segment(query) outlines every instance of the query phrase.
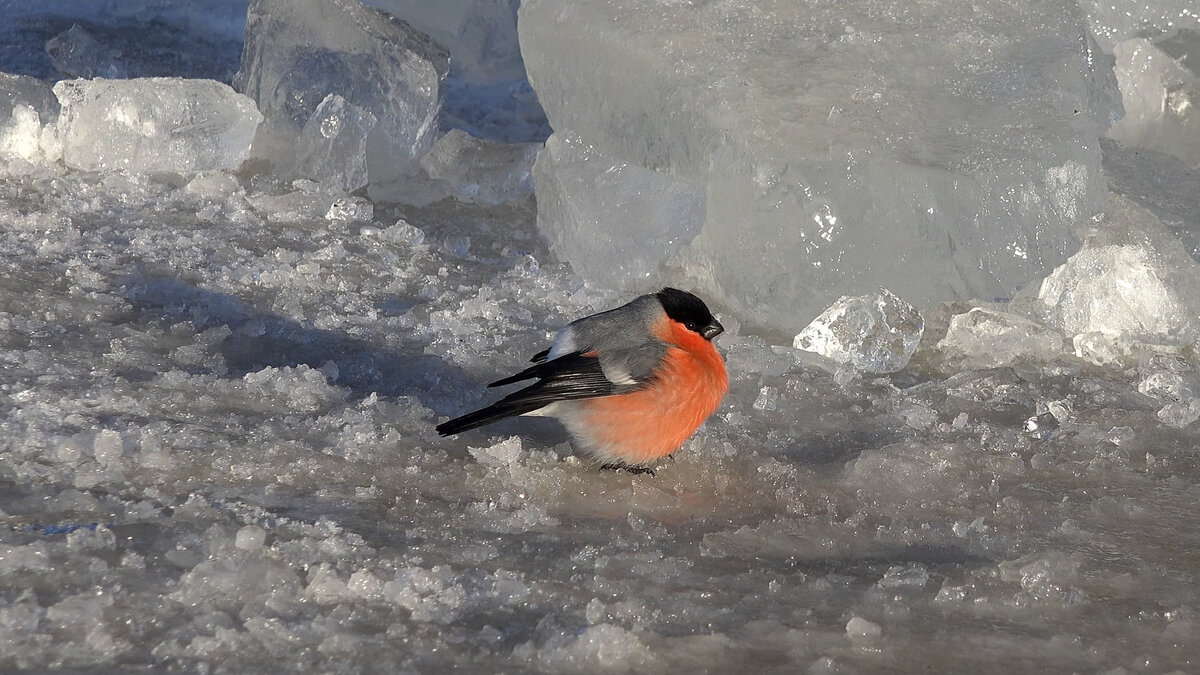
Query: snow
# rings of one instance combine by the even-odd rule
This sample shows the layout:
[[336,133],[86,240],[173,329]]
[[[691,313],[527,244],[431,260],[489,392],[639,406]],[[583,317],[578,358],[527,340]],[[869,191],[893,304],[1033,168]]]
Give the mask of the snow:
[[[829,144],[850,143],[865,121],[888,122],[893,146],[867,134],[880,166],[827,173],[828,185],[907,219],[902,203],[953,167],[897,177],[895,147],[977,158],[1012,204],[970,223],[1046,233],[1030,241],[1022,288],[972,299],[968,285],[937,301],[891,284],[888,269],[943,284],[950,263],[877,232],[875,249],[898,260],[856,276],[854,293],[817,278],[801,305],[746,305],[704,289],[719,267],[698,267],[694,244],[720,219],[756,252],[722,274],[748,285],[810,262],[771,258],[774,232],[749,226],[766,211],[846,220],[845,204],[814,195],[806,211],[766,171],[759,202],[670,162],[647,164],[577,127],[557,128],[535,163],[525,118],[492,115],[511,103],[516,61],[464,63],[459,85],[472,88],[449,117],[491,119],[493,135],[462,131],[432,136],[393,200],[378,198],[354,98],[331,90],[314,99],[303,173],[249,156],[259,105],[232,90],[247,2],[0,2],[0,140],[0,559],[0,670],[271,672],[1191,672],[1200,658],[1200,516],[1200,390],[1197,172],[1179,157],[1126,138],[1098,138],[1113,109],[1102,91],[1117,46],[1142,39],[1171,56],[1186,18],[1171,1],[1090,8],[1051,3],[1042,19],[987,3],[966,23],[993,53],[934,31],[963,18],[953,6],[856,1],[791,30],[817,48],[801,69],[784,69],[785,25],[753,18],[750,3],[658,3],[663,18],[695,10],[730,37],[749,25],[780,41],[761,57],[772,87],[750,77],[748,93],[826,81],[830,96],[858,71],[868,94],[829,128],[828,110],[798,104],[783,112]],[[521,368],[569,320],[615,306],[669,278],[702,294],[728,331],[717,339],[732,385],[722,408],[653,476],[602,471],[575,451],[552,420],[520,419],[443,439],[433,425],[499,397],[484,384]],[[849,48],[831,58],[810,32],[824,26],[887,54],[920,38],[928,68],[976,67],[1035,109],[1050,95],[1032,71],[1062,77],[1063,116],[1029,137],[1032,113],[977,105],[979,136],[929,136],[942,117],[890,116],[901,100],[960,105]],[[711,98],[691,86],[720,67],[701,59],[707,32],[681,33],[661,19],[636,36],[599,23],[592,33],[641,58],[650,39],[698,57],[679,73],[653,72],[666,101],[643,122],[665,131],[657,153],[703,148],[707,128],[680,121]],[[414,8],[411,25],[442,26],[452,55],[480,31],[497,39],[479,53],[511,56],[511,2],[462,1]],[[77,23],[128,78],[81,80],[55,70],[44,46]],[[1095,32],[1094,73],[1064,66],[1087,51],[1061,31],[1086,13]],[[544,229],[547,214],[571,215],[579,260],[565,261]],[[820,354],[797,347],[794,336],[827,308],[825,342]],[[612,104],[644,104],[647,73],[612,70],[628,80]],[[710,177],[735,175],[749,160],[719,153],[702,161]],[[1167,147],[1186,148],[1187,126],[1161,126]],[[1129,69],[1139,87],[1161,87],[1156,70]],[[629,221],[613,231],[587,218],[606,211]],[[783,298],[788,286],[762,283],[754,298]],[[1044,220],[1052,210],[1069,231],[1070,247]],[[637,232],[641,242],[605,241],[615,232]],[[768,126],[781,107],[755,108]],[[958,201],[939,223],[972,210]],[[983,199],[963,179],[961,199]],[[522,17],[551,6],[530,0]],[[1101,35],[1104,16],[1125,18]]]

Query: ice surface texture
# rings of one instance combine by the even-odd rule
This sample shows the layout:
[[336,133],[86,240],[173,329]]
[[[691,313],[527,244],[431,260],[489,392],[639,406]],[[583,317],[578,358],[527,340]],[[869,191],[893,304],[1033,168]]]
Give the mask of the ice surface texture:
[[92,171],[123,169],[132,172],[167,172],[190,173],[206,170],[236,168],[248,154],[255,130],[262,118],[252,101],[220,82],[178,78],[139,78],[131,80],[67,80],[55,85],[54,92],[63,108],[58,123],[58,134],[63,145],[63,161],[70,167]]
[[[665,218],[651,227],[687,244],[671,260],[708,293],[762,323],[794,333],[836,298],[886,286],[918,306],[952,298],[1003,297],[1061,263],[1078,246],[1070,227],[1102,208],[1105,195],[1097,140],[1117,103],[1110,79],[1095,77],[1084,18],[1074,1],[1056,0],[1033,7],[998,1],[965,6],[951,2],[840,2],[829,6],[778,0],[748,5],[531,0],[521,7],[521,40],[530,77],[556,131],[578,138],[615,166],[634,166],[663,175],[658,189],[672,195],[685,186],[705,197],[703,228],[693,236],[690,223],[668,214],[642,213],[642,219]],[[553,208],[574,194],[553,194],[570,181],[539,176],[539,197],[551,206],[539,214],[539,227],[560,244],[554,250],[574,264],[615,267],[637,258],[653,267],[658,246],[643,254],[638,230],[624,212],[609,214],[602,206],[635,189],[642,176],[629,174],[598,185],[590,211]],[[582,261],[594,229],[587,222],[596,221],[625,248]],[[560,166],[555,171],[604,174],[604,170]]]
[[[431,147],[437,139],[440,85],[448,70],[448,54],[443,47],[396,18],[352,0],[320,0],[298,3],[287,0],[254,0],[249,7],[241,65],[233,85],[256,101],[266,119],[255,143],[255,155],[271,159],[284,174],[296,163],[293,145],[306,124],[329,94],[340,96],[346,103],[374,116],[376,123],[367,136],[366,160],[371,184],[381,186],[394,180]],[[333,160],[328,170],[336,174],[347,171],[343,160]],[[354,183],[351,178],[338,178],[337,183]]]

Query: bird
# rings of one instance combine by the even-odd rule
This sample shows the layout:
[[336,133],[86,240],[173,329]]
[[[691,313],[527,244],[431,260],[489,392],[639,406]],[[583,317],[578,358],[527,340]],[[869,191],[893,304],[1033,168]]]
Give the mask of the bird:
[[549,348],[534,355],[531,367],[488,384],[493,388],[530,380],[537,381],[485,407],[435,426],[441,436],[453,435],[518,415],[556,417],[567,429],[578,449],[601,462],[601,469],[655,474],[647,465],[676,451],[719,406],[729,387],[724,361],[712,341],[725,330],[698,296],[686,291],[669,287],[638,297],[622,306],[572,321],[557,333]]

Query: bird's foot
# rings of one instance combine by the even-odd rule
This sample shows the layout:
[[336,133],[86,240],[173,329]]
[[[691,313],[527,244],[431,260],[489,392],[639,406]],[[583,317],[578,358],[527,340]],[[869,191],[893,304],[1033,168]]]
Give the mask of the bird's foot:
[[602,470],[609,470],[617,472],[625,471],[631,474],[648,474],[652,476],[656,476],[656,472],[649,467],[643,466],[633,466],[617,463],[606,463],[599,468]]

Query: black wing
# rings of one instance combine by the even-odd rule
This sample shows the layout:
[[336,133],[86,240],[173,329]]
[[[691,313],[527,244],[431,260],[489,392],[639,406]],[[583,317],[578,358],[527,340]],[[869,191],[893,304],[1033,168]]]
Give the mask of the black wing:
[[617,385],[606,377],[597,358],[576,352],[548,361],[541,362],[514,375],[491,383],[489,388],[535,378],[539,381],[525,388],[508,395],[492,405],[438,425],[435,429],[443,436],[457,433],[482,426],[502,419],[531,412],[556,401],[583,399],[609,395],[633,388],[628,385]]

